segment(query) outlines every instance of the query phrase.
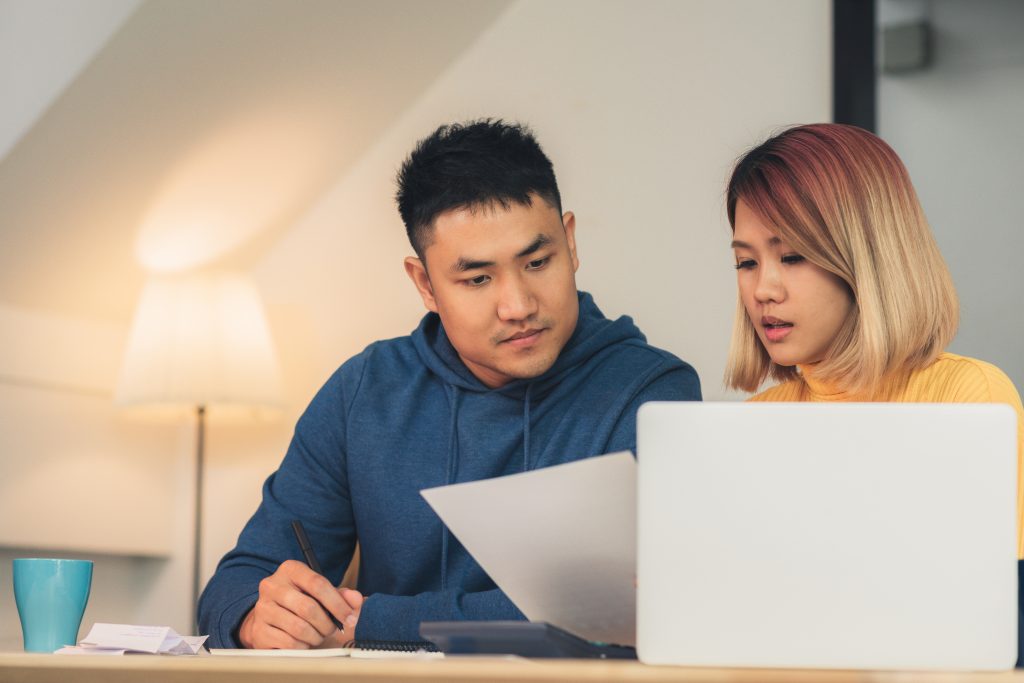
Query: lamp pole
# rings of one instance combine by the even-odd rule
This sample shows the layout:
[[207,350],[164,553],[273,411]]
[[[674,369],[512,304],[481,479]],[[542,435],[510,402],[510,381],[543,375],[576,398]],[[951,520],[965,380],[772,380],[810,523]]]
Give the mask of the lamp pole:
[[198,625],[198,603],[200,591],[202,511],[204,460],[205,417],[206,407],[202,405],[197,405],[197,430],[195,476],[194,544],[193,557],[192,605],[194,632],[199,634]]
[[[191,600],[190,614],[194,626],[198,627],[198,603],[202,587],[205,427],[207,411],[215,399],[233,406],[274,407],[280,392],[278,368],[268,327],[257,290],[249,279],[234,273],[193,273],[150,278],[139,297],[114,402],[123,406],[160,406],[182,408],[195,413],[196,429]],[[186,550],[183,546],[175,555],[185,561]]]

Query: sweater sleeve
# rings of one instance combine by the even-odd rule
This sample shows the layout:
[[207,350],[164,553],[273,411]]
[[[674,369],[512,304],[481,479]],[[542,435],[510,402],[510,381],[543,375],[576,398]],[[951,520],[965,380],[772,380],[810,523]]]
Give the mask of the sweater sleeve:
[[422,640],[418,632],[420,623],[424,621],[491,620],[525,620],[525,616],[499,588],[480,592],[442,591],[426,592],[411,596],[401,596],[382,594],[370,595],[363,604],[356,629],[358,640],[386,640],[417,641]]
[[239,536],[236,546],[220,561],[199,602],[199,625],[202,633],[209,634],[210,647],[238,648],[238,628],[257,600],[260,581],[275,572],[283,561],[303,558],[291,528],[291,520],[301,520],[317,553],[326,577],[334,584],[339,583],[351,559],[355,544],[355,530],[347,477],[345,428],[347,403],[357,387],[362,365],[362,358],[358,356],[343,366],[320,390],[296,425],[295,433],[280,467],[265,482],[260,505]]

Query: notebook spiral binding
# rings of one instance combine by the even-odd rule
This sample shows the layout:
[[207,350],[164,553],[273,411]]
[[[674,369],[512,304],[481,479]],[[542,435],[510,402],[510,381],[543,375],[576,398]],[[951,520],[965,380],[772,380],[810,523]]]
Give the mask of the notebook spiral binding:
[[434,643],[427,641],[400,641],[378,640],[349,640],[344,647],[354,648],[362,650],[371,650],[395,652],[416,652],[420,651],[431,652],[439,652],[438,647]]

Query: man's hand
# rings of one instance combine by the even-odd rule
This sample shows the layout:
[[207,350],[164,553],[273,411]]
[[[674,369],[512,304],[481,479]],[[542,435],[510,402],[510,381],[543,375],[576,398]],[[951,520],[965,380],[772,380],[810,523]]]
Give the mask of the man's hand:
[[[325,577],[312,571],[306,564],[293,560],[288,560],[281,564],[275,573],[259,582],[259,599],[243,621],[239,631],[239,638],[244,648],[305,649],[319,647],[339,647],[354,637],[355,628],[364,598],[357,590],[334,587]],[[331,619],[331,614],[346,627],[344,633],[337,629]]]

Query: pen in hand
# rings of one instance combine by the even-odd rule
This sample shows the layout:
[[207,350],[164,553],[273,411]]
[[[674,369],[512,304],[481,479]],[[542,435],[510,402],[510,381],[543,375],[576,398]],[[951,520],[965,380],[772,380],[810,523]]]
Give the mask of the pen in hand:
[[[315,572],[322,575],[322,571],[305,530],[300,520],[292,520],[291,525],[307,565]],[[324,609],[336,627],[343,633],[345,632],[345,627],[324,605]]]

